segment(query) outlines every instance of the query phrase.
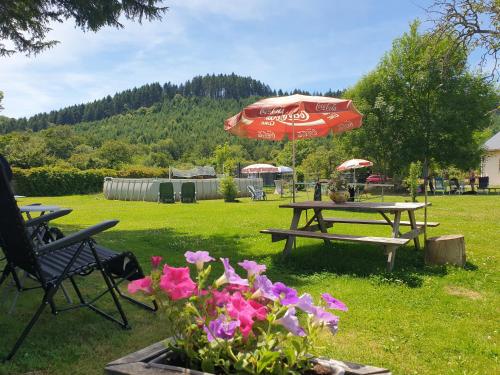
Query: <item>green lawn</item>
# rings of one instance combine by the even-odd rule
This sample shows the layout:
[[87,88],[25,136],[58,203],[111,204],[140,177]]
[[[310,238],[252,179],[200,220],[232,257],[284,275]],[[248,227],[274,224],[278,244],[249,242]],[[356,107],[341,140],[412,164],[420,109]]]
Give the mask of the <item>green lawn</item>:
[[[99,242],[115,250],[131,249],[148,270],[150,255],[162,255],[171,265],[182,265],[185,250],[206,249],[213,255],[231,257],[232,263],[247,258],[266,264],[269,276],[317,297],[323,292],[329,292],[349,305],[349,311],[342,314],[339,332],[335,338],[326,337],[316,354],[389,368],[396,374],[500,374],[498,359],[498,336],[500,314],[498,251],[500,247],[500,196],[438,196],[430,198],[433,205],[429,211],[429,220],[441,222],[441,226],[429,229],[429,236],[461,233],[465,235],[468,261],[465,269],[450,267],[425,267],[422,254],[409,245],[398,251],[393,274],[385,273],[385,257],[380,247],[342,243],[324,245],[321,241],[298,239],[297,248],[287,260],[281,254],[283,242],[271,243],[270,236],[261,235],[258,230],[269,227],[288,227],[292,210],[279,209],[277,205],[289,199],[254,202],[244,199],[239,203],[225,203],[221,201],[201,201],[196,204],[159,205],[155,203],[108,201],[101,195],[25,199],[22,203],[40,202],[74,208],[73,213],[56,223],[67,233],[110,218],[120,219],[120,225],[98,237]],[[0,374],[101,374],[105,363],[166,337],[168,327],[155,315],[125,304],[133,329],[126,332],[88,310],[73,311],[54,318],[47,310],[12,363],[0,366]],[[0,356],[8,350],[33,311],[40,297],[39,291],[25,292],[20,298],[14,316],[7,315],[7,305],[0,305]],[[352,226],[338,224],[338,232],[377,235],[389,235],[389,228],[382,226]],[[91,292],[97,284],[97,277],[83,283],[85,291]],[[386,197],[386,200],[403,201],[405,197]],[[217,265],[216,274],[222,269]]]

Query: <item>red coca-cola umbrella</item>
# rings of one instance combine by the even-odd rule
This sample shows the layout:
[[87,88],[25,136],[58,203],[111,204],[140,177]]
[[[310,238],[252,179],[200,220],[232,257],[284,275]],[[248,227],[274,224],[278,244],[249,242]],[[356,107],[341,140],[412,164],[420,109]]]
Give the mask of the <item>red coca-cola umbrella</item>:
[[[225,121],[225,130],[240,137],[277,141],[287,138],[292,140],[292,158],[293,170],[295,170],[295,139],[305,139],[326,136],[331,133],[339,133],[357,128],[362,125],[362,116],[357,110],[351,100],[319,96],[297,95],[267,98],[250,105],[234,116]],[[295,189],[293,189],[293,199],[295,202]],[[295,183],[295,171],[293,176],[293,184]]]

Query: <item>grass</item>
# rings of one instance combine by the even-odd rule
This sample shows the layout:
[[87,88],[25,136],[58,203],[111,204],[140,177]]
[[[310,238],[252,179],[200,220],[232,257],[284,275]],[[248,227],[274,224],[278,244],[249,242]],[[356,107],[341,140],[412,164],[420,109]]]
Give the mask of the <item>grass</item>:
[[[329,292],[347,303],[350,311],[342,314],[338,336],[325,337],[316,354],[389,368],[396,374],[479,374],[500,373],[498,358],[498,334],[500,313],[498,251],[500,247],[500,196],[437,196],[429,198],[433,205],[429,211],[429,220],[441,222],[441,226],[429,229],[429,236],[460,233],[465,235],[468,261],[465,269],[423,265],[423,252],[416,252],[410,244],[398,251],[394,273],[385,273],[385,257],[380,247],[340,243],[325,245],[320,241],[299,238],[297,249],[285,260],[281,254],[283,242],[271,243],[269,236],[261,235],[258,230],[269,227],[286,228],[290,222],[292,211],[277,208],[284,200],[275,199],[264,202],[254,202],[244,199],[239,203],[225,203],[221,201],[201,201],[197,204],[159,205],[155,203],[108,201],[100,195],[26,199],[21,203],[40,202],[74,208],[73,213],[56,223],[67,233],[110,218],[120,219],[120,225],[98,236],[99,243],[116,250],[132,249],[148,270],[150,255],[162,255],[172,266],[184,263],[183,253],[189,249],[206,249],[213,255],[230,257],[233,264],[245,258],[267,264],[270,279],[280,280],[304,292],[308,292],[317,297],[323,292]],[[12,363],[0,365],[0,374],[100,374],[107,362],[164,338],[168,329],[159,317],[125,304],[133,329],[125,332],[90,311],[75,311],[54,317],[46,311]],[[39,291],[25,292],[19,299],[15,315],[7,315],[8,304],[0,305],[0,353],[6,353],[30,317],[40,298]],[[388,236],[390,228],[382,226],[352,226],[341,224],[335,227],[341,232]],[[90,294],[99,284],[96,276],[82,284]],[[403,201],[406,197],[390,197],[386,200]],[[347,217],[355,214],[337,213]],[[217,264],[216,275],[222,268]]]

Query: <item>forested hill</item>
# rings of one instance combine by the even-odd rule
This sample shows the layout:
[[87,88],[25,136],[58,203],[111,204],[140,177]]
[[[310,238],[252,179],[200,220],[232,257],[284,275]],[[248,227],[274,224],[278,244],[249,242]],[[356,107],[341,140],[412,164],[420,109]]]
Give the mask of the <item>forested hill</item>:
[[[37,131],[48,128],[50,124],[61,125],[68,125],[105,119],[119,114],[123,114],[144,107],[150,107],[156,104],[160,105],[165,100],[172,100],[176,94],[186,97],[192,97],[218,99],[241,99],[253,96],[261,97],[281,95],[285,94],[280,90],[277,92],[265,84],[250,77],[244,77],[233,74],[229,75],[212,75],[198,76],[179,85],[168,82],[162,85],[158,83],[147,84],[140,87],[123,91],[89,103],[75,105],[45,113],[37,114],[29,118],[12,119],[6,118],[0,118],[0,134],[5,134],[14,131],[32,130]],[[328,92],[333,96],[342,92]],[[293,92],[300,92],[298,89]]]

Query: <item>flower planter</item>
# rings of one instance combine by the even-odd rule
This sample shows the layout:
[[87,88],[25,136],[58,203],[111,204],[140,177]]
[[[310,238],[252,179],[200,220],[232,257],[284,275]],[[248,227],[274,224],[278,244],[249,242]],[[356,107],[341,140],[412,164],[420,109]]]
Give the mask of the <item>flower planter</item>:
[[334,202],[338,204],[341,204],[346,202],[348,194],[347,191],[335,191],[337,192],[330,191],[329,194],[330,199]]
[[[168,356],[169,352],[162,341],[152,345],[114,361],[106,365],[105,370],[105,375],[176,375],[180,374],[201,375],[214,375],[198,371],[187,369],[169,364]],[[381,368],[353,363],[334,360],[320,359],[314,359],[318,371],[307,373],[310,375],[316,374],[329,375],[375,375],[375,374],[388,375],[392,374],[389,370]]]

